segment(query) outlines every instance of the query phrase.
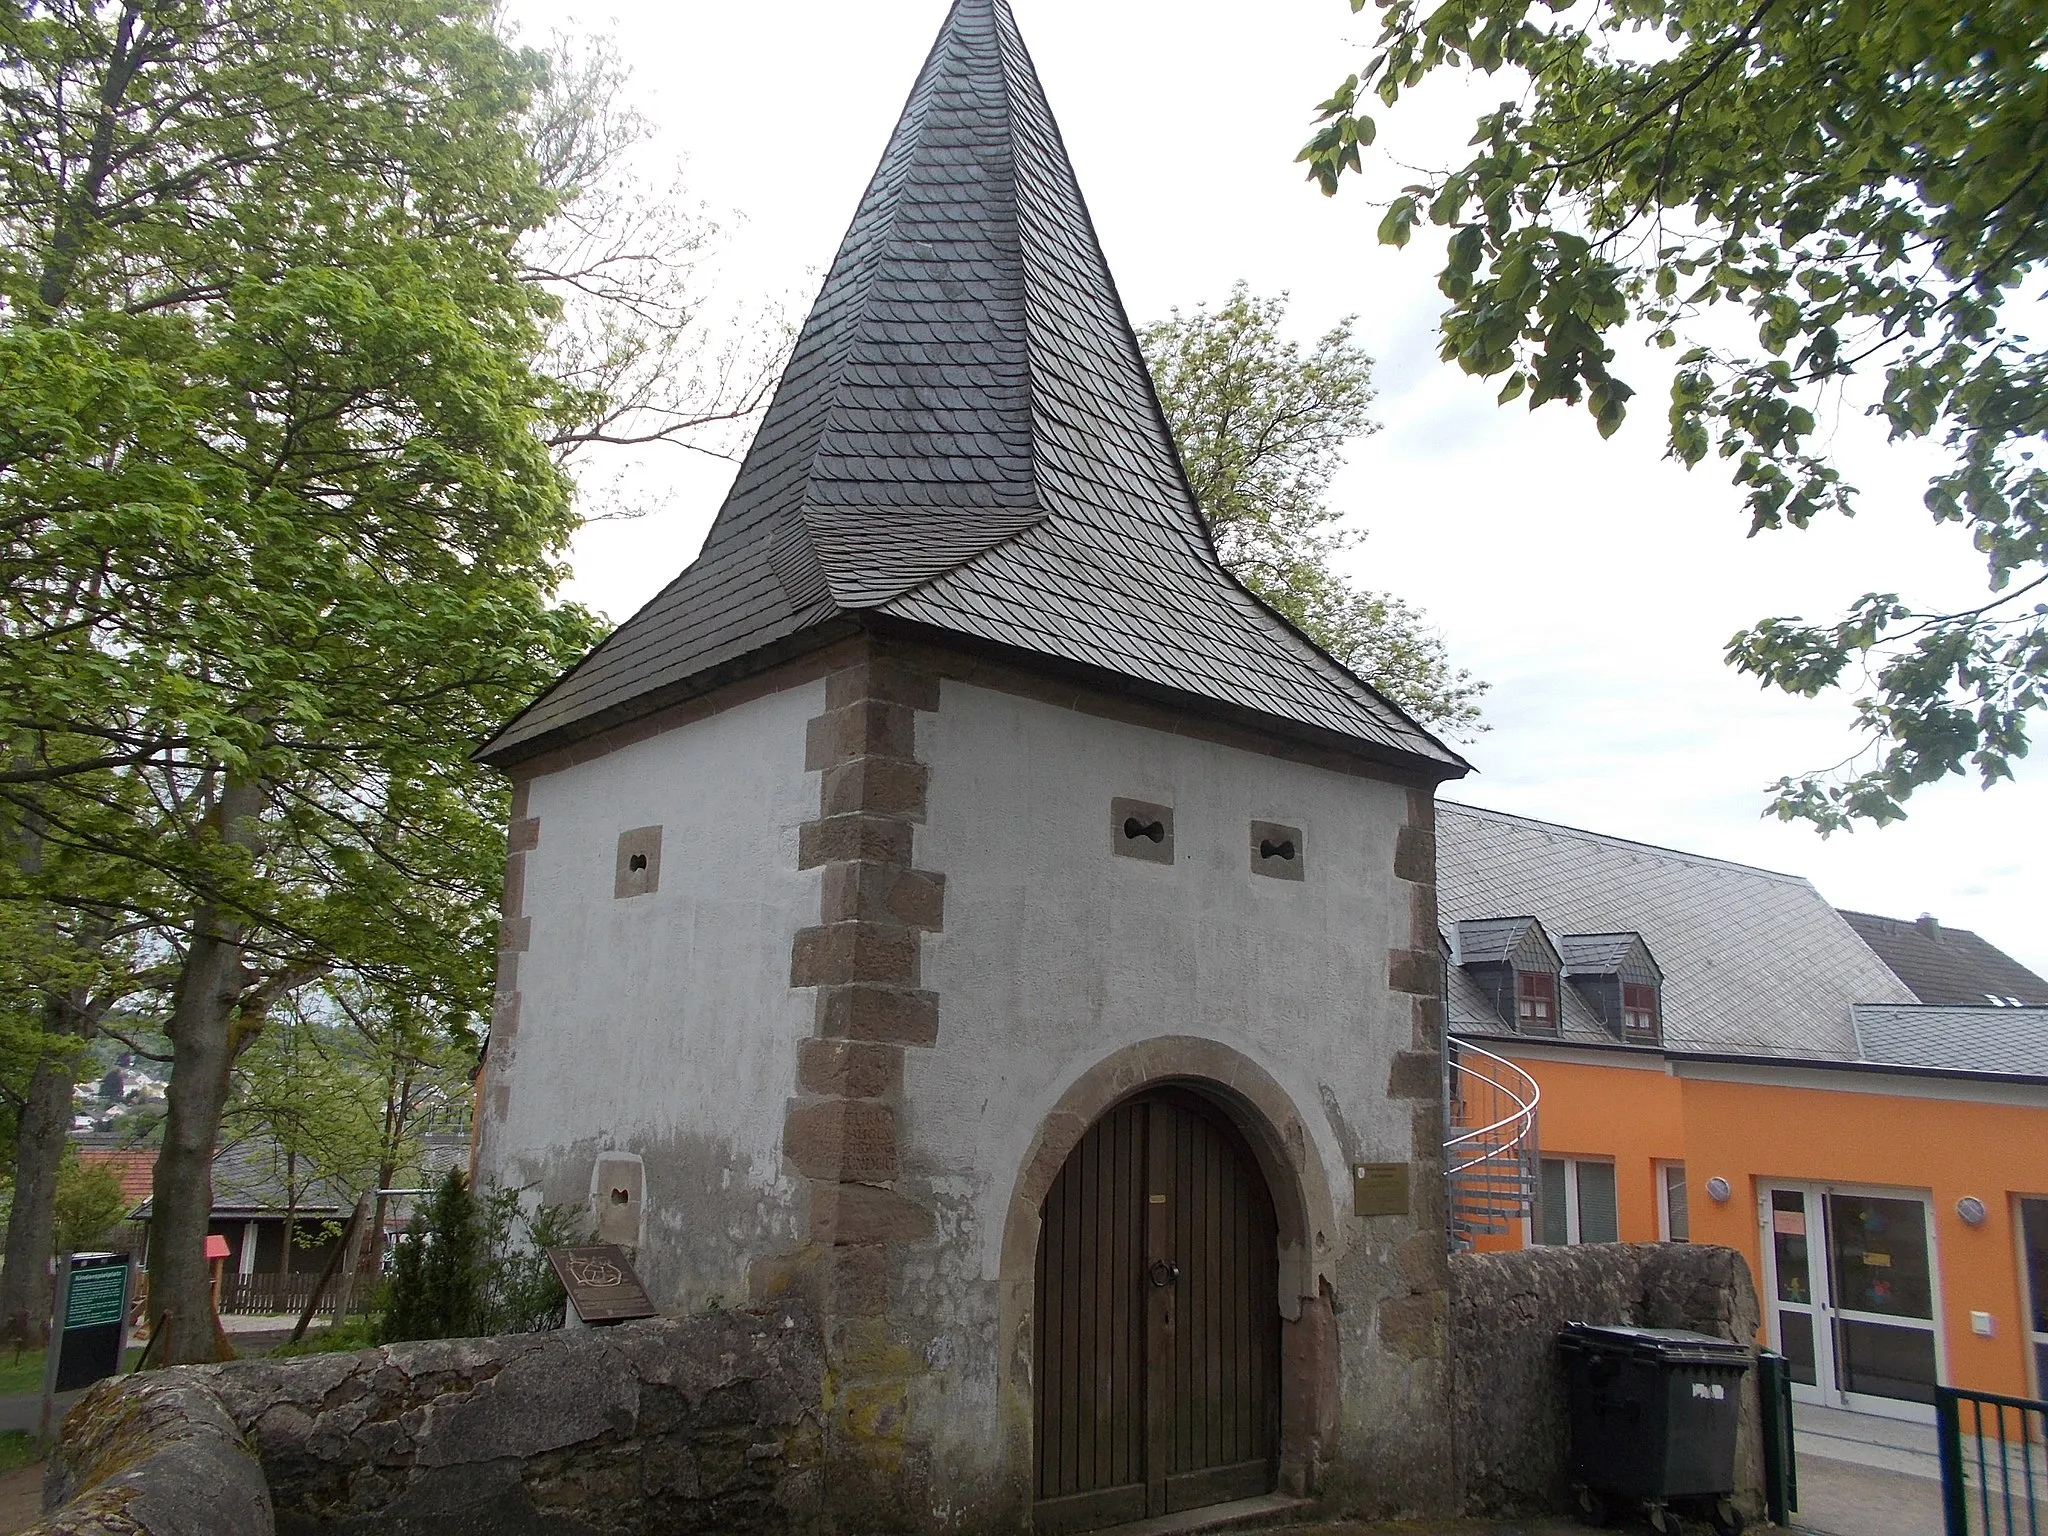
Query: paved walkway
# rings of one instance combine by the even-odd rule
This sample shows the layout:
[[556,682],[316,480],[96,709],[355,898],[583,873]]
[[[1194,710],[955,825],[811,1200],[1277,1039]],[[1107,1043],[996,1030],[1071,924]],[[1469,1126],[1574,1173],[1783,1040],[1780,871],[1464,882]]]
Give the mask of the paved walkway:
[[1865,1464],[1802,1454],[1798,1460],[1799,1508],[1791,1521],[1794,1529],[1822,1536],[1944,1536],[1939,1481]]
[[1798,1403],[1794,1405],[1793,1420],[1800,1464],[1813,1457],[1939,1481],[1939,1455],[1934,1425]]
[[1938,1449],[1933,1425],[1802,1404],[1793,1407],[1799,1499],[1793,1527],[1820,1536],[1943,1536]]
[[0,1536],[13,1536],[35,1524],[40,1517],[43,1464],[39,1462],[0,1474]]

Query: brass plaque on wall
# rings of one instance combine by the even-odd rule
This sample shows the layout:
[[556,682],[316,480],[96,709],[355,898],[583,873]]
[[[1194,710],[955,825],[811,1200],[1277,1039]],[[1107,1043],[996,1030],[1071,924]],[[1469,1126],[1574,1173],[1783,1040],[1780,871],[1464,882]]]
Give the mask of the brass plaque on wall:
[[1354,1164],[1354,1213],[1359,1216],[1406,1215],[1410,1209],[1410,1164],[1403,1162]]
[[611,1244],[549,1249],[545,1254],[569,1294],[570,1303],[584,1323],[601,1323],[659,1316],[622,1249]]

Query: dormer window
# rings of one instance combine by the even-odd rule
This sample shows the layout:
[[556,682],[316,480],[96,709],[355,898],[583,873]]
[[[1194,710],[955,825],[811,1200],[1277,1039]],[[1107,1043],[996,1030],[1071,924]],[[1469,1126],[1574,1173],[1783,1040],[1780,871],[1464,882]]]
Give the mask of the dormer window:
[[1519,1034],[1555,1037],[1562,1035],[1561,959],[1536,918],[1516,917],[1461,920],[1455,925],[1454,962],[1482,992],[1500,1026]]
[[1557,1033],[1557,979],[1551,972],[1516,970],[1516,1028],[1521,1033],[1553,1035]]
[[1622,986],[1622,1013],[1625,1037],[1630,1041],[1655,1043],[1660,1037],[1656,986],[1648,983],[1627,982]]
[[1662,1039],[1661,998],[1662,974],[1640,933],[1628,932],[1563,935],[1559,942],[1565,976],[1577,1001],[1583,1002],[1614,1039],[1631,1045],[1657,1045]]

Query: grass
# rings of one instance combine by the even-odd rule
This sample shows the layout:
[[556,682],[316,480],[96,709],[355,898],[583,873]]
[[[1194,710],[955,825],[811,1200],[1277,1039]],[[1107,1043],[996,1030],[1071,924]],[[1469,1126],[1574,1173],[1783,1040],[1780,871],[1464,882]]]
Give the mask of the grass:
[[332,1352],[351,1352],[371,1347],[377,1342],[373,1335],[373,1321],[366,1317],[350,1317],[339,1325],[310,1333],[299,1341],[282,1343],[270,1349],[269,1354],[273,1358]]
[[[40,1349],[15,1352],[0,1351],[0,1395],[39,1394],[42,1388],[46,1353]],[[132,1370],[141,1352],[139,1346],[128,1350],[124,1356],[122,1370]]]
[[35,1434],[27,1431],[0,1432],[0,1475],[33,1464],[42,1459]]

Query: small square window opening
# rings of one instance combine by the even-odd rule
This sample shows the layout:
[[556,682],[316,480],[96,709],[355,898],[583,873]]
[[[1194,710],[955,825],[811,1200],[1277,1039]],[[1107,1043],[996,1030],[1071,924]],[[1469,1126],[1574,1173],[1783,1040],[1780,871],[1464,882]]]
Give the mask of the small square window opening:
[[1162,804],[1120,797],[1112,799],[1110,838],[1113,855],[1170,865],[1174,862],[1174,835],[1173,808]]
[[659,825],[628,830],[619,836],[615,868],[614,898],[621,899],[655,893],[659,884],[662,829]]
[[1305,846],[1302,830],[1298,827],[1272,822],[1254,820],[1250,825],[1250,866],[1252,873],[1273,878],[1300,881],[1305,878]]

